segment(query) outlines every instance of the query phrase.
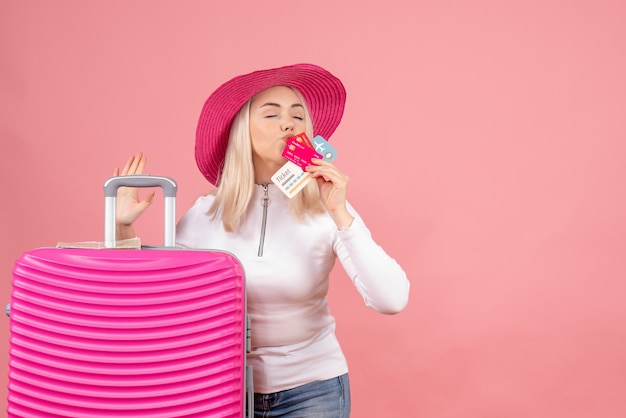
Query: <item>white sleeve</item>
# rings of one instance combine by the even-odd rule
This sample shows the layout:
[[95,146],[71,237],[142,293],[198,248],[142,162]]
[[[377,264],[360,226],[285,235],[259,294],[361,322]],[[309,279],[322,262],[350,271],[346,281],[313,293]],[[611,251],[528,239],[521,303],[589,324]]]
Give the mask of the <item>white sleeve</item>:
[[397,261],[388,255],[383,248],[374,241],[370,232],[361,218],[352,206],[348,204],[348,210],[355,218],[350,228],[344,231],[337,231],[337,239],[334,245],[335,252],[343,267],[364,300],[367,306],[378,312],[386,314],[396,314],[403,310],[408,302],[410,284],[404,271]]
[[185,248],[195,249],[199,248],[198,237],[198,229],[202,219],[210,206],[211,200],[205,196],[199,197],[178,222],[176,226],[176,245]]

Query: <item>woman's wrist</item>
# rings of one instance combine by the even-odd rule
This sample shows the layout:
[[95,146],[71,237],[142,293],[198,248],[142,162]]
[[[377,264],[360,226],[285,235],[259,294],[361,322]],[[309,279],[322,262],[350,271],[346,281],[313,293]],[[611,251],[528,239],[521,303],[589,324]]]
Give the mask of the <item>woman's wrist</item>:
[[117,224],[116,227],[116,240],[123,240],[133,238],[135,237],[135,233],[133,225],[129,225]]
[[350,228],[355,218],[346,210],[338,213],[332,213],[331,216],[337,227],[338,231],[344,231]]

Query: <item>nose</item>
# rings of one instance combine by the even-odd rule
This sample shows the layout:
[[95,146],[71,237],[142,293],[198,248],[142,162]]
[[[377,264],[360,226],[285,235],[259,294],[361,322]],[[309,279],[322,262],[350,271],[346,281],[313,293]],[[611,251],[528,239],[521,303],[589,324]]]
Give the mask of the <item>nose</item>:
[[295,125],[293,119],[289,117],[286,117],[282,122],[282,130],[285,131],[293,131]]

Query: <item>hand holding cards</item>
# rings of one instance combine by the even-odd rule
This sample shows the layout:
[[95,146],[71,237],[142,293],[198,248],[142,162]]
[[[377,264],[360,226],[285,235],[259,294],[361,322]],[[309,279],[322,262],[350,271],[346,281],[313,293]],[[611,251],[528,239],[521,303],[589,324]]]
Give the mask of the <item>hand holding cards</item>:
[[314,136],[312,143],[304,132],[288,139],[282,156],[289,161],[272,176],[272,181],[290,198],[296,195],[312,178],[310,174],[305,171],[307,166],[311,164],[311,159],[316,158],[331,161],[335,159],[337,155],[337,151],[321,136]]

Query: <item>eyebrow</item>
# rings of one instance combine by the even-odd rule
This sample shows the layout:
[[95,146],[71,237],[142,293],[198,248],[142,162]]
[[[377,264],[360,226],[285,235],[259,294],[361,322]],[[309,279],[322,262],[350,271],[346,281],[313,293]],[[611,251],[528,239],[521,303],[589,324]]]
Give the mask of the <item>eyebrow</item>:
[[[267,106],[276,107],[281,107],[281,105],[276,103],[270,102],[268,102],[258,107],[260,108],[267,107]],[[303,105],[298,103],[294,103],[296,104],[291,105],[291,108],[303,108]]]

